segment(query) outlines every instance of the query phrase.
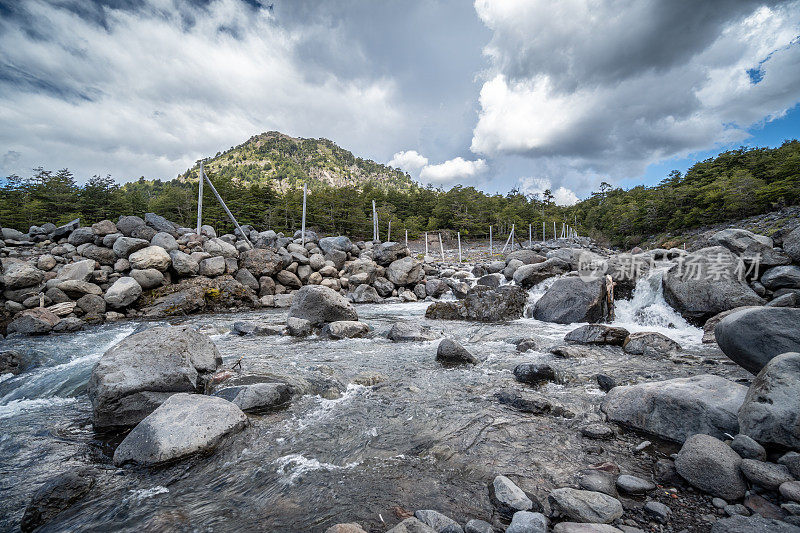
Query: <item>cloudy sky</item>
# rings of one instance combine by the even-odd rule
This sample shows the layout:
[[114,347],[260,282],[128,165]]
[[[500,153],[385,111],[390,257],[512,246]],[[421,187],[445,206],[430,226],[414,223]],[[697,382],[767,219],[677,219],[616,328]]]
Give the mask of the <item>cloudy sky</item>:
[[623,186],[658,183],[672,168],[682,169],[729,146],[777,144],[800,135],[800,0],[784,2],[657,0],[427,0],[268,0],[0,0],[0,175],[29,175],[33,167],[71,168],[82,181],[94,174],[110,174],[118,180],[174,177],[196,161],[270,129],[301,137],[327,137],[358,155],[404,169],[420,181],[447,188],[459,182],[499,193],[518,187],[531,194],[550,188],[562,204],[584,197],[603,180]]

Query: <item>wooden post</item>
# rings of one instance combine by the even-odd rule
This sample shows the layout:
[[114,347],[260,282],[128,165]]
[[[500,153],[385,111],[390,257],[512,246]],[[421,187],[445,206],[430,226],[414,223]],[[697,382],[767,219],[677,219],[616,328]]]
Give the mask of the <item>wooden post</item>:
[[[507,240],[501,252],[502,253],[504,253],[509,243],[513,242],[512,240],[514,235],[515,227],[513,223],[512,226],[511,231]],[[513,250],[513,243],[512,245],[512,252]]]
[[462,261],[462,250],[460,236],[460,230],[457,235],[458,237],[459,263],[463,262]]
[[493,255],[493,242],[492,227],[490,224],[489,231],[489,256]]
[[556,221],[553,222],[554,231],[553,235],[554,239],[554,241],[557,240],[557,232]]
[[408,233],[406,228],[405,233],[405,245],[407,248],[408,244]]
[[512,224],[511,237],[511,250],[513,253],[515,244],[514,240],[515,236],[515,224]]
[[245,235],[243,231],[233,215],[215,188],[209,178],[206,175],[205,178],[212,191],[214,195],[220,203],[227,214],[251,249],[254,248],[247,235]]
[[307,189],[307,185],[308,184],[304,183],[303,193],[302,216],[301,234],[302,246],[305,246],[305,239],[306,217],[306,203]]
[[391,242],[391,237],[390,239],[391,231],[391,218],[388,223],[387,236],[387,242]]
[[424,234],[425,244],[425,257],[427,257],[429,252],[428,247],[428,235],[427,230]]
[[546,232],[546,228],[545,223],[543,220],[542,225],[543,229],[542,242],[545,242],[546,238],[545,234]]
[[199,174],[200,172],[199,183],[198,203],[197,218],[197,223],[196,232],[198,236],[200,236],[202,223],[203,195],[204,173],[204,169],[203,162],[201,159]]
[[378,221],[376,209],[375,200],[372,200],[373,216],[373,241],[374,241],[378,240]]
[[441,233],[439,233],[439,238],[440,246],[441,258],[443,262],[445,258],[444,253],[442,240]]
[[529,248],[533,249],[532,248],[532,224],[529,224]]

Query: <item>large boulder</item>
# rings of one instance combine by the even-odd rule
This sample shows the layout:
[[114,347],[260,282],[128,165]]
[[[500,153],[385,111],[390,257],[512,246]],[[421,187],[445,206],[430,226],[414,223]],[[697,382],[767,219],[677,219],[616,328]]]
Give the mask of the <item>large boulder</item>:
[[92,244],[87,244],[79,247],[79,253],[84,257],[96,261],[102,265],[112,265],[117,261],[118,257],[113,250],[105,247]]
[[762,305],[766,302],[754,292],[747,283],[745,277],[746,269],[742,261],[722,246],[704,248],[680,258],[678,263],[672,267],[664,274],[662,282],[665,300],[688,320],[701,323],[720,312],[746,305]]
[[682,442],[695,433],[703,433],[721,438],[727,433],[733,435],[738,434],[739,424],[736,416],[747,394],[747,387],[718,376],[706,374],[697,376],[615,387],[609,391],[600,406],[610,420],[647,432],[668,440]]
[[240,255],[240,268],[245,268],[252,274],[257,277],[264,276],[273,276],[282,270],[282,259],[278,254],[270,250],[255,248],[244,251]]
[[146,417],[127,435],[114,452],[113,462],[119,466],[128,463],[143,465],[154,465],[179,459],[195,453],[213,450],[226,435],[240,431],[247,423],[247,417],[239,407],[223,398],[193,394],[179,393],[171,396]]
[[68,238],[68,243],[74,246],[78,246],[82,244],[90,243],[94,241],[95,235],[90,227],[85,227],[81,228],[78,228],[71,233]]
[[325,254],[327,254],[334,250],[342,252],[349,252],[353,245],[349,238],[345,236],[339,236],[335,237],[326,237],[319,240],[319,246]]
[[761,284],[766,288],[773,291],[785,288],[793,289],[800,288],[800,266],[792,265],[786,266],[776,266],[765,271],[760,280]]
[[56,279],[62,281],[71,280],[85,282],[90,279],[94,270],[95,260],[90,259],[83,260],[68,264],[62,267],[58,272]]
[[796,227],[796,228],[783,238],[783,243],[782,243],[784,251],[791,257],[794,262],[800,263],[800,226]]
[[131,254],[149,246],[149,241],[132,237],[124,236],[125,237],[120,237],[114,241],[112,248],[114,252],[118,257],[127,259]]
[[623,512],[622,504],[615,498],[604,493],[568,488],[561,488],[551,491],[548,500],[550,504],[552,515],[558,517],[565,517],[573,521],[583,523],[610,523],[622,516]]
[[741,310],[762,307],[760,306],[742,306],[719,313],[708,319],[703,326],[703,335],[702,342],[706,344],[716,343],[715,333],[716,327],[722,319],[732,314]]
[[609,315],[609,302],[607,296],[605,279],[599,278],[565,277],[555,281],[540,299],[536,303],[533,310],[533,317],[538,320],[564,324],[579,322],[588,322],[592,323],[604,321]]
[[423,263],[417,261],[410,257],[406,257],[393,261],[386,269],[385,277],[396,285],[401,286],[414,284],[421,280],[424,274],[423,267]]
[[163,248],[168,252],[179,249],[179,246],[175,238],[172,234],[165,232],[161,231],[154,236],[151,240],[151,244],[155,246],[159,246]]
[[42,282],[44,277],[44,273],[30,263],[16,260],[3,260],[3,267],[4,271],[3,278],[3,283],[7,289],[18,289],[35,286]]
[[176,230],[176,225],[166,219],[162,216],[152,213],[146,213],[144,219],[146,224],[158,232],[165,232],[175,237],[179,236]]
[[720,440],[705,434],[699,433],[688,438],[679,452],[675,460],[675,466],[678,474],[693,486],[714,496],[728,500],[736,500],[743,497],[747,488],[745,480],[740,470],[742,460],[738,454],[729,446]]
[[612,345],[620,346],[624,344],[629,335],[629,331],[621,327],[615,327],[602,324],[587,324],[569,332],[564,338],[565,342],[572,344],[589,344]]
[[141,218],[137,216],[121,216],[116,224],[117,229],[125,236],[131,236],[136,229],[140,227],[145,226],[145,221]]
[[479,360],[470,352],[459,343],[452,339],[446,338],[441,340],[437,348],[436,360],[446,366],[465,364],[478,364]]
[[771,359],[758,374],[752,384],[739,411],[738,417],[741,432],[762,444],[771,444],[800,450],[800,353],[790,352],[778,355]]
[[68,235],[80,226],[80,219],[74,219],[68,223],[58,227],[53,230],[51,236],[52,240],[56,241],[64,237],[70,236]]
[[773,240],[768,237],[756,234],[746,230],[735,228],[729,228],[716,233],[709,238],[709,243],[714,246],[723,246],[749,263],[756,262],[764,266],[788,265],[791,261],[788,256],[773,249]]
[[88,383],[88,391],[94,413],[93,421],[96,428],[126,427],[137,424],[175,392],[203,392],[209,377],[218,367],[222,361],[219,351],[208,337],[188,327],[155,327],[130,336],[106,351],[93,370]]
[[729,518],[720,519],[716,521],[711,529],[711,533],[800,533],[800,527],[787,522],[771,518],[765,518],[758,514],[750,516],[744,516],[735,514]]
[[663,334],[656,332],[636,332],[629,335],[625,340],[623,344],[624,352],[636,355],[657,356],[663,356],[681,350],[680,344]]
[[360,284],[348,295],[354,303],[381,303],[383,300],[374,287],[366,284]]
[[441,333],[434,331],[428,326],[423,325],[417,322],[403,321],[395,321],[387,335],[390,340],[397,342],[420,341],[430,341],[441,337]]
[[514,320],[521,317],[527,300],[527,292],[520,287],[511,285],[507,285],[494,289],[481,285],[477,285],[469,289],[463,300],[438,302],[431,304],[426,311],[426,318],[433,319],[468,320],[491,322]]
[[348,300],[332,289],[322,286],[305,286],[295,293],[287,316],[309,320],[315,326],[338,321],[358,321],[358,316],[356,310]]
[[490,500],[500,514],[506,518],[510,518],[516,513],[520,511],[541,510],[541,505],[535,498],[528,495],[511,480],[507,477],[502,475],[497,475],[489,485],[489,494]]
[[570,271],[570,264],[559,258],[552,258],[538,263],[528,264],[521,266],[514,271],[513,278],[514,282],[524,288],[529,288],[549,278],[563,274]]
[[366,336],[369,332],[369,326],[363,322],[355,321],[336,321],[325,324],[321,332],[321,336],[333,339],[358,338]]
[[7,332],[11,333],[14,332],[29,335],[39,335],[49,333],[61,319],[51,311],[45,308],[38,307],[36,308],[28,309],[20,312],[7,326]]
[[117,279],[109,288],[104,295],[104,299],[107,304],[115,308],[120,308],[128,306],[137,300],[142,293],[142,286],[132,277],[124,276]]
[[525,265],[545,262],[546,258],[540,255],[532,250],[525,249],[521,249],[510,253],[506,257],[506,264],[513,260],[517,260],[521,261]]
[[380,244],[373,249],[373,258],[376,263],[382,266],[389,266],[394,261],[402,257],[409,255],[409,250],[405,245],[397,242],[386,242]]
[[750,372],[756,374],[776,355],[787,352],[800,351],[800,309],[777,307],[755,307],[733,313],[721,320],[715,329],[715,339],[725,355]]
[[236,258],[239,256],[239,252],[234,245],[231,244],[220,238],[213,238],[206,241],[203,247],[204,251],[213,256],[221,256],[227,258]]
[[191,276],[196,275],[199,271],[199,263],[189,255],[179,250],[174,250],[169,252],[173,270],[180,276]]
[[292,388],[285,383],[273,382],[259,382],[249,384],[226,387],[216,391],[214,395],[231,402],[242,410],[252,412],[262,412],[277,408],[289,402],[292,396]]
[[60,513],[84,497],[92,488],[95,484],[97,471],[90,468],[83,468],[72,471],[68,471],[50,478],[35,492],[25,510],[20,525],[20,530],[24,533],[32,532],[49,522]]
[[171,259],[167,251],[159,246],[149,246],[133,253],[128,257],[131,267],[137,269],[148,269],[152,268],[163,272],[167,270],[171,264]]

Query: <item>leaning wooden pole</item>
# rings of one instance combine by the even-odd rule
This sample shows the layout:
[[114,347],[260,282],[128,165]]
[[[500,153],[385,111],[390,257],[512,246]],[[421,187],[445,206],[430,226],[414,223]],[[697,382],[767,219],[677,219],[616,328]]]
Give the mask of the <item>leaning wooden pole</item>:
[[458,247],[459,259],[459,263],[463,262],[462,261],[462,251],[460,235],[460,230],[458,233]]
[[304,183],[303,194],[302,214],[301,237],[302,246],[305,246],[305,240],[306,218],[306,204],[307,188],[307,184]]
[[490,257],[493,253],[493,249],[492,251],[493,245],[493,240],[492,227],[490,224],[489,231],[489,253]]
[[255,248],[254,247],[247,236],[241,228],[239,224],[236,220],[234,216],[225,203],[215,188],[213,184],[208,176],[204,175],[207,182],[217,200],[218,200],[229,217],[239,231],[243,238],[251,249]]
[[196,232],[199,236],[201,232],[202,220],[203,198],[204,173],[204,169],[203,162],[201,159],[200,166],[200,171],[199,188],[198,199],[197,220]]
[[445,258],[442,240],[441,233],[439,233],[440,251],[441,255],[441,259],[444,263]]

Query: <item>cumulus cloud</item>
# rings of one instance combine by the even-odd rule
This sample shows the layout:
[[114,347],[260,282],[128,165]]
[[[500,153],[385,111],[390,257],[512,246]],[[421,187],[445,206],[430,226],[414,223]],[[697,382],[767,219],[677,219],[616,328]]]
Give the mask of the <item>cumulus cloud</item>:
[[463,159],[462,157],[457,157],[439,164],[428,165],[423,168],[420,173],[420,178],[424,181],[435,183],[446,183],[461,180],[470,180],[480,176],[488,170],[488,165],[484,159],[479,159],[472,161]]
[[413,175],[420,171],[424,167],[428,164],[428,159],[414,150],[396,152],[392,159],[387,164],[388,166],[401,169]]
[[[0,17],[0,142],[8,153],[19,153],[19,158],[4,157],[1,171],[27,173],[32,166],[69,167],[86,175],[111,173],[116,179],[131,179],[142,175],[168,178],[188,168],[197,159],[241,142],[256,133],[273,129],[304,137],[329,137],[345,147],[358,147],[360,154],[384,153],[384,143],[399,142],[408,123],[391,77],[365,75],[363,70],[340,74],[306,69],[300,51],[309,41],[326,43],[332,52],[355,62],[364,60],[357,47],[334,28],[311,25],[286,27],[277,24],[270,11],[241,0],[214,0],[197,4],[187,0],[144,0],[125,8],[95,7],[91,17],[68,2],[53,3],[42,0],[23,0],[11,10],[15,16]],[[390,132],[379,140],[375,130]]]
[[796,37],[800,16],[800,1],[757,3],[744,1],[710,2],[639,0],[592,2],[565,0],[556,4],[543,0],[475,0],[476,13],[494,33],[484,52],[491,64],[481,90],[479,119],[473,133],[471,148],[477,154],[492,157],[515,154],[560,167],[563,172],[603,173],[619,178],[640,176],[649,163],[747,139],[750,126],[782,116],[800,100],[800,40]]
[[561,186],[554,189],[551,180],[544,178],[525,177],[519,179],[519,190],[524,194],[536,197],[543,200],[545,191],[549,190],[553,196],[554,203],[558,205],[567,206],[576,204],[579,200],[578,196],[571,190]]

